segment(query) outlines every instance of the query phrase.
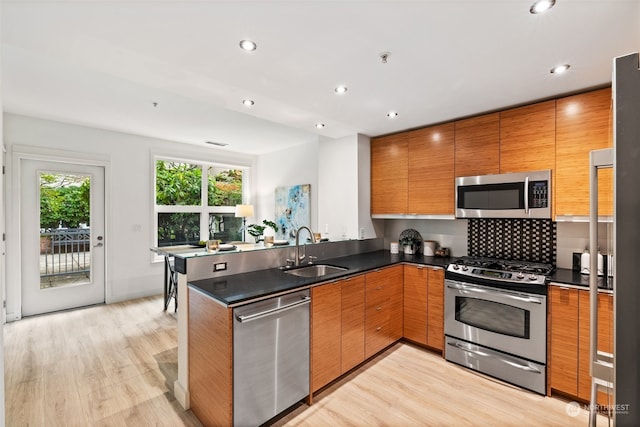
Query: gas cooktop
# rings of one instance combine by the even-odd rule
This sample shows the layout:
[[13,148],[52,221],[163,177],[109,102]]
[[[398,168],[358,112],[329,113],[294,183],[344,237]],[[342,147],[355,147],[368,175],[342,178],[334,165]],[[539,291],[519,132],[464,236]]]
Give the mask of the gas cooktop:
[[528,273],[538,274],[547,276],[551,274],[555,269],[553,265],[549,264],[515,260],[508,260],[485,257],[477,257],[465,256],[456,260],[455,264],[472,267],[481,267],[494,270],[505,271]]
[[447,267],[445,278],[486,285],[522,290],[534,287],[546,287],[548,277],[554,270],[553,265],[548,264],[514,260],[507,260],[483,257],[472,257],[466,256],[458,259]]

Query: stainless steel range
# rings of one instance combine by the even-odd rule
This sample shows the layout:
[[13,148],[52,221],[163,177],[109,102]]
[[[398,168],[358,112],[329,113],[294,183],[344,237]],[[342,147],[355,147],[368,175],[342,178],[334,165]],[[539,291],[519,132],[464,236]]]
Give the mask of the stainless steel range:
[[541,394],[546,393],[546,361],[547,277],[553,270],[553,265],[545,264],[474,257],[464,257],[448,266],[445,275],[445,358],[450,361]]

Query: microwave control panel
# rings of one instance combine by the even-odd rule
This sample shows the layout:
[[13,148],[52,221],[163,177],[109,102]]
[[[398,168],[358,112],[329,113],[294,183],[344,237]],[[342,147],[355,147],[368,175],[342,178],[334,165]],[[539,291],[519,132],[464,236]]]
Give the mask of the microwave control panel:
[[548,181],[544,180],[545,181],[531,181],[529,184],[529,204],[530,208],[547,208],[549,205],[548,200],[549,196],[548,185]]

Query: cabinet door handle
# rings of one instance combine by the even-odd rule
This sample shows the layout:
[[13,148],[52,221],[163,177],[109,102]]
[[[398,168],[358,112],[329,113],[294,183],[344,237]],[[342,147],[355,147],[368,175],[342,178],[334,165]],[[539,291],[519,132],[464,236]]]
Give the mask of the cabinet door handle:
[[376,331],[380,331],[382,328],[383,327],[379,326],[376,328]]
[[376,307],[376,311],[380,311],[382,308],[383,307],[380,306]]
[[378,290],[382,290],[382,286],[379,286],[374,289]]

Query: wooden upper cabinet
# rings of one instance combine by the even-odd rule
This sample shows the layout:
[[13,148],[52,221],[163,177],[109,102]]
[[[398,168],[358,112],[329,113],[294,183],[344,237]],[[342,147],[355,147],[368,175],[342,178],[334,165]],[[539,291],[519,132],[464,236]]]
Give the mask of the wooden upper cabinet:
[[495,174],[499,173],[500,139],[500,113],[493,113],[462,120],[455,121],[455,177]]
[[403,214],[407,212],[408,169],[408,143],[407,132],[371,139],[371,214]]
[[[611,88],[606,88],[557,100],[556,121],[556,142],[555,209],[556,215],[585,216],[589,214],[589,152],[593,150],[612,147],[612,107]],[[612,215],[612,169],[606,169],[599,172],[599,207],[599,215]]]
[[408,214],[454,215],[454,123],[442,124],[408,132]]
[[556,156],[555,147],[556,133],[556,101],[552,100],[507,110],[500,112],[500,173],[521,172],[554,169]]

